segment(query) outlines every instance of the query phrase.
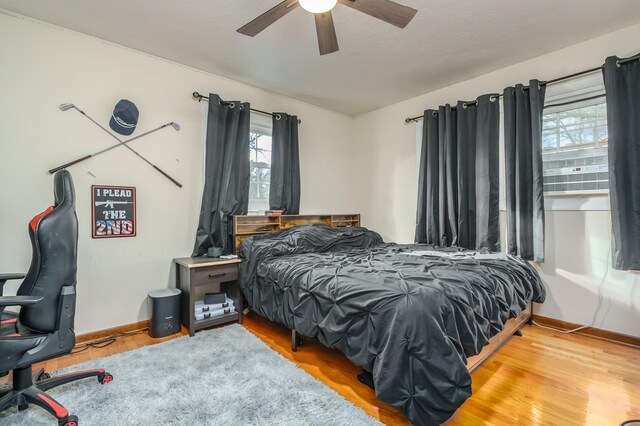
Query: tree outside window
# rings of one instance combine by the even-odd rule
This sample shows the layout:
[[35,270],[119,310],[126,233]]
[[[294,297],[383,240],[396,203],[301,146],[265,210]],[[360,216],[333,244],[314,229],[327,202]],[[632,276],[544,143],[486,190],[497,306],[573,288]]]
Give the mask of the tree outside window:
[[543,122],[543,152],[555,152],[566,150],[592,148],[607,146],[608,142],[608,135],[606,117],[606,104],[602,103],[600,104],[548,114],[545,114]]

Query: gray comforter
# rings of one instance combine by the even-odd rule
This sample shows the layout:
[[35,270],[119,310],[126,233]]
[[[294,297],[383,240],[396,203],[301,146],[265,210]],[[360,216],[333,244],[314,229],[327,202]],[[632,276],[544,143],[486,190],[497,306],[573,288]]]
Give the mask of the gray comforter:
[[252,308],[269,319],[295,329],[303,335],[317,337],[323,344],[341,350],[351,361],[372,372],[377,398],[402,409],[409,420],[418,425],[439,424],[446,420],[471,395],[471,378],[466,366],[466,358],[478,354],[491,337],[500,331],[507,320],[518,316],[530,301],[544,302],[545,290],[537,272],[527,263],[513,256],[484,254],[453,249],[438,249],[423,245],[385,244],[377,233],[363,228],[334,229],[324,225],[304,225],[281,231],[252,237],[243,242],[239,255],[245,260],[241,267],[241,287]]

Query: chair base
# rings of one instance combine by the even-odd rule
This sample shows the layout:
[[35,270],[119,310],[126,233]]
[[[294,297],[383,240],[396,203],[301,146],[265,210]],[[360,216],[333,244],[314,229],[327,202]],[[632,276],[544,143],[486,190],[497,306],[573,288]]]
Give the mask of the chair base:
[[28,409],[30,404],[37,405],[56,417],[59,426],[78,426],[78,420],[76,416],[72,415],[52,397],[46,394],[47,390],[78,380],[91,377],[97,377],[99,383],[106,384],[113,380],[113,376],[102,369],[88,370],[51,377],[41,368],[32,373],[32,366],[13,370],[13,389],[0,394],[0,412],[17,405],[19,412]]

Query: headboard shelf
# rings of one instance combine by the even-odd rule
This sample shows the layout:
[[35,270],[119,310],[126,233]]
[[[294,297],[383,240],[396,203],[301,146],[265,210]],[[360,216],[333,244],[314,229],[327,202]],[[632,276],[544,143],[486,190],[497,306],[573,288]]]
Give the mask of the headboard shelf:
[[233,253],[237,253],[243,240],[252,235],[263,234],[277,231],[298,225],[310,223],[324,223],[334,228],[349,227],[360,227],[360,214],[328,214],[326,215],[314,214],[312,215],[236,215],[232,217],[232,223],[230,241]]

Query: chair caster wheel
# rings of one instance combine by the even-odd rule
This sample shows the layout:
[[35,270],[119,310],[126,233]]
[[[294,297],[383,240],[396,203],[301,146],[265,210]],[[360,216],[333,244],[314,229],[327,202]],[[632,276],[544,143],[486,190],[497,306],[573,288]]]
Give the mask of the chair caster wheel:
[[24,403],[26,404],[18,405],[18,409],[19,411],[23,411],[29,408],[29,404],[28,403]]
[[73,415],[69,415],[64,419],[59,421],[59,426],[78,426],[78,420],[77,416]]
[[99,383],[104,385],[112,381],[113,380],[113,376],[111,374],[107,373],[101,375],[99,375],[98,378]]
[[38,380],[45,380],[51,378],[51,375],[49,373],[45,372],[43,372],[38,378]]

